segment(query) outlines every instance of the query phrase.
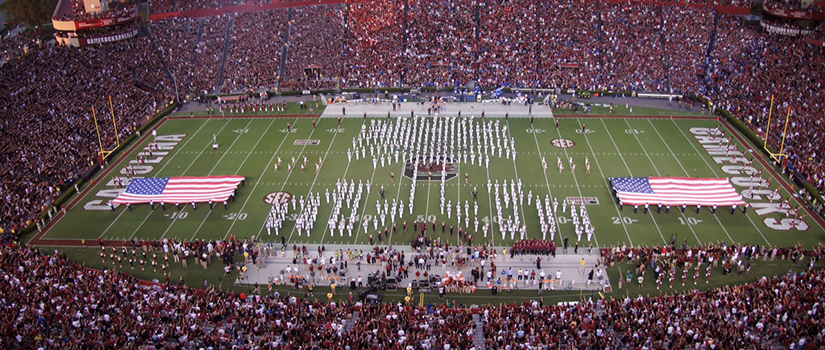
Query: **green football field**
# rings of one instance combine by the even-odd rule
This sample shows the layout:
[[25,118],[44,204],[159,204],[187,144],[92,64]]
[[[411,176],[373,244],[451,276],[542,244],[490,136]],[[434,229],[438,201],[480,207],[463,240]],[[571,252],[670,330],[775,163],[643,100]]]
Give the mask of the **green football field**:
[[[388,238],[391,244],[408,245],[414,237],[412,230],[414,220],[439,223],[435,234],[429,227],[426,234],[455,244],[462,243],[458,235],[441,234],[441,224],[469,229],[475,245],[484,242],[507,247],[514,243],[509,234],[502,238],[488,182],[522,181],[524,192],[535,196],[584,201],[596,232],[591,242],[583,234],[580,246],[647,245],[670,243],[673,238],[692,245],[720,242],[786,246],[800,244],[809,247],[825,241],[825,231],[817,221],[805,214],[799,222],[786,217],[778,201],[771,202],[767,196],[783,183],[770,169],[761,175],[771,185],[753,188],[754,195],[744,198],[751,206],[743,215],[741,207],[732,215],[730,208],[719,208],[714,215],[709,208],[690,207],[683,213],[677,207],[658,213],[654,205],[647,214],[626,205],[621,209],[612,196],[608,178],[663,176],[716,178],[731,177],[737,191],[750,193],[750,182],[749,167],[724,161],[724,155],[711,155],[699,141],[704,129],[720,126],[730,138],[735,132],[715,118],[675,111],[656,111],[639,108],[632,116],[599,116],[557,115],[556,119],[537,117],[532,125],[530,119],[488,115],[484,121],[477,117],[465,123],[498,122],[502,128],[507,125],[506,139],[514,140],[517,158],[490,156],[490,167],[464,161],[454,163],[456,176],[444,183],[445,200],[454,204],[468,202],[473,213],[472,190],[478,188],[478,215],[470,214],[469,227],[457,220],[454,209],[450,217],[440,211],[441,181],[413,180],[404,176],[406,163],[393,161],[374,167],[371,157],[348,160],[347,152],[362,129],[376,123],[400,124],[400,118],[344,118],[340,127],[335,117],[253,115],[221,118],[178,116],[162,121],[157,127],[158,140],[147,134],[123,158],[113,163],[68,206],[69,211],[31,241],[43,245],[75,245],[81,240],[157,240],[163,238],[194,240],[259,237],[266,241],[281,242],[273,229],[270,237],[264,225],[271,207],[268,201],[319,193],[321,202],[313,230],[299,235],[294,223],[302,209],[291,207],[279,232],[294,244],[369,244],[369,236],[376,233],[372,222],[377,216],[376,204],[383,186],[387,202],[403,202],[403,214],[394,219],[400,229]],[[146,164],[138,164],[144,178],[241,174],[247,179],[227,208],[218,202],[211,211],[208,204],[174,206],[166,203],[166,210],[138,204],[130,211],[120,205],[113,212],[106,203],[125,189],[115,186],[116,175],[128,183],[126,166],[152,142],[162,142],[164,149],[155,152]],[[371,189],[363,193],[356,213],[346,206],[341,209],[342,216],[356,215],[351,236],[327,229],[333,206],[325,200],[325,191],[335,189],[338,179],[371,184]],[[555,217],[558,232],[553,239],[560,245],[565,235],[573,245],[576,240],[569,207],[563,214],[561,204]],[[527,238],[542,239],[535,201],[528,205],[526,198],[520,209],[527,228]],[[753,160],[752,168],[762,170],[765,164],[742,143],[743,137],[731,137],[731,142]],[[304,156],[309,160],[306,171],[287,171],[287,164],[294,156],[300,164]],[[413,213],[408,207],[412,185],[416,187]],[[780,187],[781,198],[789,198],[790,185]],[[480,231],[485,222],[492,223],[487,237]],[[514,214],[512,204],[502,212],[504,218]],[[557,157],[562,159],[565,167],[561,174],[556,166]],[[567,159],[573,157],[577,172],[571,172]],[[585,171],[584,157],[591,161],[591,173]],[[278,172],[273,168],[279,156],[283,162]],[[360,223],[366,218],[371,220],[366,231]],[[546,173],[542,168],[542,156],[549,163]],[[323,162],[319,173],[314,169],[320,158]],[[221,148],[212,148],[213,134]],[[393,224],[388,216],[381,230]],[[404,220],[409,224],[407,234],[401,228]],[[473,225],[476,217],[480,223],[477,232]],[[602,109],[594,108],[594,113],[607,113]],[[792,198],[791,207],[800,205]],[[671,119],[671,112],[682,115]]]

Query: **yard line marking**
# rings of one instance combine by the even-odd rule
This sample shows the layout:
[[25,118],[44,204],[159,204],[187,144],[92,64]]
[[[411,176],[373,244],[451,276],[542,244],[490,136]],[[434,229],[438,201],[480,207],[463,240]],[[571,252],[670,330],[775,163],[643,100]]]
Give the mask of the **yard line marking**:
[[[720,226],[729,238],[732,244],[735,243],[727,230],[716,215],[713,215],[715,219],[716,219]],[[668,144],[664,140],[664,139],[649,119],[648,120],[649,122],[661,139],[668,149],[672,154],[672,151]],[[682,169],[686,176],[689,176],[689,174],[685,168],[674,154],[674,158]],[[688,226],[696,237],[696,234],[690,224]],[[686,214],[682,213],[682,216],[687,220]],[[661,175],[657,168],[657,172],[661,177]],[[626,121],[630,127],[629,122]],[[698,239],[698,235],[696,238]],[[638,136],[637,139],[638,142]]]
[[[363,220],[367,207],[368,207],[367,202],[370,196],[366,196],[368,197],[364,199],[364,206],[362,209],[360,220]],[[373,184],[374,178],[374,176],[377,170],[377,166],[376,168],[375,166],[370,179],[370,186],[375,185]],[[356,232],[356,234],[354,242],[357,242],[358,236],[359,236],[361,231],[362,225],[358,225],[358,229]],[[378,213],[375,214],[377,215],[373,217],[372,220],[378,220]],[[371,194],[374,192],[370,191],[369,193]],[[367,232],[364,233],[367,234]]]
[[[461,195],[461,188],[460,177],[461,171],[460,172],[461,162],[457,162],[458,164],[457,170],[458,174],[456,181],[458,181],[456,185],[457,189],[457,199],[456,208],[459,208],[461,205],[460,201]],[[461,246],[461,235],[459,234],[460,230],[456,234],[456,246]],[[457,225],[460,229],[461,225],[461,221],[457,215],[457,221],[458,223]],[[469,217],[468,213],[464,213],[465,216]],[[470,228],[467,228],[467,232],[468,230]]]
[[[495,230],[496,224],[495,226],[493,220],[494,216],[493,213],[492,198],[491,191],[488,185],[487,191],[488,189],[488,206],[490,214],[489,221],[488,220],[490,228],[488,230],[491,236],[491,244],[495,247],[495,240],[496,234]],[[491,183],[489,168],[489,162],[487,162],[485,166],[488,182],[489,185]],[[480,124],[481,132],[485,132],[484,129],[485,127],[483,121]],[[486,134],[485,137],[485,145],[486,143]],[[486,157],[485,155],[485,159],[489,159]],[[486,226],[488,223],[485,223]]]
[[[682,130],[676,122],[675,120],[671,120],[675,126],[680,132],[688,141],[698,156],[702,154],[699,150],[694,143],[694,139],[689,138]],[[771,246],[771,244],[763,233],[759,227],[748,214],[745,215],[769,246]],[[716,176],[718,176],[717,170],[707,161],[706,157],[700,157],[704,162],[714,174]]]
[[[397,203],[400,203],[399,199],[401,190],[401,184],[403,180],[406,166],[406,161],[404,161],[404,156],[401,156],[401,161],[402,169],[400,173],[399,180],[398,188],[396,198]],[[405,208],[401,205],[398,211],[398,217],[399,221],[404,215]],[[387,242],[391,246],[392,244],[392,239],[394,235],[394,232],[390,231],[390,235]],[[412,180],[411,186],[415,186],[416,180]],[[410,122],[410,131],[413,126],[412,122]],[[401,135],[402,137],[406,137],[406,135]],[[400,125],[396,121],[397,126]],[[412,235],[415,236],[415,231]],[[398,208],[396,206],[396,211]],[[402,225],[402,230],[404,229]]]
[[[273,118],[270,123],[266,129],[261,135],[251,149],[254,150],[260,143],[263,138],[268,132],[274,123],[275,119]],[[195,237],[200,230],[211,214],[212,210],[210,208],[210,211],[198,227],[190,240],[194,240]],[[247,152],[246,156],[235,172],[235,175],[237,175],[249,157],[253,152]],[[211,175],[215,168],[214,168],[208,173]],[[238,213],[239,216],[242,213]]]
[[[326,154],[324,155],[323,160],[326,161],[329,154],[331,148],[334,143],[335,139],[339,133],[333,133],[333,137],[329,143]],[[308,196],[312,196],[312,189],[314,188],[315,182],[320,174],[320,171],[318,171],[315,176],[308,192]],[[303,212],[311,206],[309,204],[307,200],[307,205],[297,213],[299,218]],[[287,241],[291,241],[292,235],[293,237],[296,227],[294,224]],[[315,130],[314,128],[309,137],[311,137]],[[309,237],[310,232],[307,230],[307,237]],[[307,146],[303,145],[302,151]],[[349,166],[349,162],[348,161],[347,170]],[[314,228],[314,222],[313,225]],[[320,203],[319,206],[320,208]]]
[[[614,208],[619,216],[620,220],[619,220],[626,233],[629,242],[632,248],[634,246],[633,242],[623,218],[624,217],[615,202],[611,198]],[[597,157],[595,152],[593,152],[594,157],[594,161],[605,183],[608,188],[607,179],[604,174]],[[587,135],[587,133],[582,133],[591,151],[595,150],[594,149],[591,144]],[[580,126],[582,126],[581,122],[578,118],[576,119]],[[627,165],[624,159],[622,157],[622,161]],[[608,132],[608,134],[612,139],[612,135]],[[614,142],[613,142],[615,147],[615,140]],[[608,152],[603,154],[609,154]],[[605,129],[607,130],[606,124]],[[594,237],[596,236],[594,233]]]
[[[685,175],[689,177],[690,175],[685,168],[678,159],[669,146],[665,140],[652,123],[649,119],[648,120],[665,146],[666,146],[668,150],[673,156],[682,169]],[[702,242],[693,228],[692,225],[688,224],[688,227],[694,235],[699,245],[702,245]],[[651,162],[656,170],[657,174],[661,177],[661,173],[660,173],[650,157],[648,158]],[[685,219],[685,222],[688,222],[687,217],[684,213],[680,211],[681,216]],[[641,147],[646,151],[646,150],[636,135],[634,134]],[[625,119],[628,127],[632,129],[627,119]],[[728,232],[725,230],[726,234]],[[652,210],[651,215],[652,217]],[[718,216],[717,219],[718,222]]]
[[[210,120],[206,120],[201,126],[200,128],[193,133],[191,138],[187,139],[187,141],[181,146],[181,150],[185,149],[186,147],[195,137]],[[161,173],[166,166],[173,163],[172,161],[180,152],[176,152],[164,163],[162,167],[155,172],[155,174]],[[154,211],[154,210],[149,213],[146,216],[138,226],[129,237],[129,241],[133,238],[136,233],[148,219]],[[202,149],[198,155],[195,159],[196,160],[207,148]],[[225,128],[228,123],[228,121],[224,125],[219,132]]]
[[[552,190],[550,189],[550,185],[546,170],[542,169],[546,185],[547,185],[548,193],[551,198],[555,198],[552,193]],[[538,152],[537,152],[540,157],[541,155],[541,147],[535,132],[530,133],[533,134],[536,144]],[[556,216],[554,212],[553,218],[554,224],[558,232],[560,228],[560,226],[557,221]],[[535,128],[531,123],[531,130],[535,130]],[[559,239],[561,239],[561,235],[559,235]]]
[[[396,196],[396,209],[398,213],[398,218],[399,220],[403,217],[404,213],[404,208],[405,207],[401,206],[401,210],[399,210],[397,205],[400,197],[401,188],[401,184],[403,180],[406,163],[402,157],[401,161],[402,169],[399,177],[398,188]],[[388,239],[388,244],[392,246],[392,239],[394,234],[393,230],[390,230],[390,235]],[[401,229],[403,230],[403,225]]]
[[[516,164],[516,154],[515,156],[516,148],[512,146],[513,158],[513,170],[516,174],[516,179],[519,179],[518,172],[518,167]],[[513,140],[513,136],[511,132],[510,121],[505,118],[505,123],[507,123],[507,135]],[[520,200],[517,195],[513,192],[513,211],[515,211],[516,201]],[[517,216],[522,216],[524,212],[524,208],[520,208],[522,209],[517,212],[521,214]],[[523,225],[525,221],[518,219]],[[512,140],[506,140],[503,142],[509,142]],[[520,228],[516,228],[517,230]],[[535,136],[535,134],[532,135]],[[514,180],[509,180],[512,181]]]
[[[611,197],[611,202],[613,202],[613,208],[619,216],[620,221],[631,247],[633,247],[633,240],[630,236],[630,232],[627,228],[627,224],[622,220],[624,217],[615,202]],[[602,174],[602,178],[604,181],[606,188],[607,186],[607,177],[604,176],[604,172],[602,169],[601,163],[599,163],[599,157],[596,157],[596,153],[593,151],[593,160],[596,164],[596,167],[599,168],[599,173]],[[584,141],[587,142],[587,146],[592,152],[594,149],[586,132],[581,134],[584,136]],[[579,126],[582,126],[582,121],[578,118],[576,118],[576,122],[579,123]],[[598,236],[594,234],[593,236],[596,238],[596,245],[598,248]],[[616,151],[620,150],[619,149],[614,140],[612,145],[616,146]],[[608,131],[607,135],[613,140],[613,136]],[[623,157],[621,162],[624,162],[627,168],[627,164]],[[611,153],[602,152],[602,154],[609,155]],[[561,137],[561,131],[557,131],[559,132],[559,137]],[[607,125],[605,125],[605,130],[608,130]],[[602,118],[602,124],[604,124],[604,120]]]
[[[580,186],[577,179],[577,175],[573,172],[573,177],[576,184],[575,186],[578,192],[580,197],[583,197]],[[568,153],[567,148],[564,148],[565,158],[570,158]],[[556,128],[559,138],[563,138],[561,134],[560,129]],[[594,233],[594,239],[596,239],[596,246],[600,246],[598,244],[598,239],[596,235]],[[558,227],[557,225],[559,234],[561,235],[561,229],[559,225]],[[580,118],[576,118],[577,122],[581,123],[579,119]]]
[[[629,175],[632,176],[632,172],[627,163],[622,153],[611,134],[604,120],[605,119],[601,119],[602,123],[605,127],[607,133],[615,147],[627,170]],[[651,211],[649,213],[653,219],[655,225],[664,243],[667,244],[667,243],[662,233],[660,228],[653,217]],[[655,169],[655,164],[654,167]]]
[[[658,175],[661,176],[661,174],[646,149],[641,142],[636,132],[630,134],[632,134],[643,151],[643,155],[647,157],[649,161]],[[667,242],[664,237],[660,227],[657,222],[652,212],[652,210],[648,210],[648,213],[655,225],[662,238],[664,243],[667,244]],[[628,119],[624,117],[624,120],[629,129],[634,130],[634,129],[629,123]],[[693,232],[698,242],[700,242],[695,232]],[[629,167],[627,171],[630,171]]]
[[[228,152],[241,137],[243,134],[239,133],[234,140],[227,149],[227,151],[223,153],[219,159],[212,168],[209,173],[210,175],[225,156]],[[171,228],[176,222],[181,215],[177,215],[170,224],[164,232],[161,237],[162,240]],[[186,174],[191,167],[200,156],[203,153],[201,152],[190,164],[184,171],[183,174]],[[250,119],[248,123],[244,128],[247,130],[253,119]],[[211,215],[211,210],[206,216],[207,218]],[[181,211],[186,208],[186,204],[184,204]],[[228,120],[224,127],[229,124]],[[194,205],[192,210],[195,210]]]
[[[264,168],[258,178],[263,178],[264,175],[269,168],[278,153],[277,150],[279,150],[289,136],[289,134],[285,134],[284,137],[276,150]],[[256,183],[250,192],[250,194],[243,203],[239,213],[242,213],[252,196],[251,194],[255,192],[258,184]],[[237,221],[238,221],[239,214],[232,222],[223,239],[226,240],[226,239]],[[263,223],[257,234],[258,237],[262,231],[265,224],[266,224],[266,220],[263,220]],[[294,125],[299,120],[296,118],[292,123]],[[287,178],[290,177],[288,173]],[[284,185],[287,184],[285,180]]]

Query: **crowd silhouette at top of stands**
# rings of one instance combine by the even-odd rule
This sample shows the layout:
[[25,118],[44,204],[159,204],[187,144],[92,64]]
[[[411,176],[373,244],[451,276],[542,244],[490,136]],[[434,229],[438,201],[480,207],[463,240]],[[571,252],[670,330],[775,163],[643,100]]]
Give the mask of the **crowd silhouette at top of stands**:
[[[0,92],[9,98],[0,101],[6,137],[0,142],[4,162],[18,166],[0,176],[6,200],[0,206],[0,215],[6,230],[30,223],[57,197],[56,187],[69,183],[95,160],[91,106],[105,112],[107,95],[114,94],[115,114],[125,127],[121,131],[124,137],[179,89],[181,96],[196,96],[202,93],[347,87],[374,88],[397,86],[460,86],[473,81],[490,90],[505,84],[516,87],[554,87],[694,94],[707,97],[714,105],[726,108],[760,134],[765,134],[771,96],[775,97],[774,126],[783,124],[788,107],[793,108],[790,132],[784,144],[791,166],[821,190],[825,189],[825,169],[820,157],[825,151],[821,118],[825,94],[820,93],[825,66],[821,49],[796,38],[760,33],[742,26],[742,17],[717,13],[713,9],[677,5],[625,4],[564,0],[552,4],[523,0],[501,2],[420,0],[408,2],[374,0],[342,5],[326,5],[196,19],[170,18],[149,23],[150,36],[80,49],[38,48],[25,40],[13,39],[0,43],[8,58],[20,57],[21,45],[31,47],[25,59],[12,59],[0,69]],[[237,1],[168,1],[152,2],[153,13],[241,4]],[[745,1],[699,1],[692,4],[747,6]],[[103,124],[104,149],[114,144],[113,129]],[[776,147],[782,140],[782,128],[773,128],[767,138]],[[130,87],[137,78],[155,88],[151,93]]]

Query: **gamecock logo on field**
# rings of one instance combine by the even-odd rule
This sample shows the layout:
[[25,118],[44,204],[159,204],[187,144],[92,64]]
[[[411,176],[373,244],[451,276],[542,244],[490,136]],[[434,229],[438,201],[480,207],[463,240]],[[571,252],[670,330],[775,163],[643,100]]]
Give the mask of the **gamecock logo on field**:
[[278,191],[280,192],[273,192],[266,195],[263,199],[264,203],[271,205],[289,203],[293,197],[290,193],[286,192]]
[[[418,156],[420,157],[406,161],[404,176],[417,181],[422,180],[443,180],[448,180],[457,177],[455,161],[451,158],[442,156]],[[414,174],[416,174],[414,179]]]

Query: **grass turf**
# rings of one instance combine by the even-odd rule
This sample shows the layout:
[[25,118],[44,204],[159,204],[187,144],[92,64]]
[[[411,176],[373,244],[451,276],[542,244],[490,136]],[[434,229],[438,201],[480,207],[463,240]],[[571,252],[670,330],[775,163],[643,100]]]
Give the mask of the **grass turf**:
[[[225,210],[219,203],[211,212],[205,203],[193,211],[190,205],[178,210],[168,203],[166,211],[136,205],[133,211],[87,210],[89,203],[104,205],[117,191],[110,181],[139,151],[128,152],[123,163],[112,163],[110,172],[102,173],[88,192],[69,207],[69,212],[33,242],[37,244],[56,245],[101,237],[110,240],[177,238],[185,240],[259,236],[266,240],[280,240],[266,235],[263,223],[270,206],[263,201],[268,193],[283,191],[298,197],[320,192],[323,201],[312,235],[299,237],[288,219],[281,231],[292,244],[367,244],[370,232],[357,226],[352,238],[325,230],[332,206],[323,200],[325,188],[333,189],[338,178],[370,181],[373,186],[368,196],[365,192],[358,218],[374,214],[380,186],[385,186],[387,198],[408,202],[412,181],[402,176],[404,164],[396,163],[374,169],[370,159],[348,161],[346,153],[363,124],[373,119],[347,118],[339,128],[336,118],[318,118],[292,104],[282,116],[270,119],[271,112],[245,113],[261,118],[208,118],[209,112],[197,112],[194,119],[186,112],[163,122],[157,129],[160,136],[179,135],[179,140],[146,176],[195,176],[229,174],[243,174],[248,180]],[[516,141],[517,160],[492,157],[489,170],[476,164],[458,164],[458,177],[447,182],[445,197],[455,203],[473,199],[470,193],[475,186],[479,189],[479,221],[493,220],[490,198],[486,190],[487,181],[522,179],[524,191],[545,197],[595,197],[600,204],[587,206],[597,234],[592,242],[583,241],[581,246],[650,245],[669,243],[674,238],[695,245],[711,242],[813,246],[825,240],[825,231],[814,221],[806,217],[807,230],[777,231],[764,224],[785,217],[780,213],[758,214],[755,209],[730,215],[729,209],[719,209],[715,215],[708,209],[690,208],[683,214],[674,207],[668,215],[653,209],[646,215],[627,206],[621,210],[612,199],[607,179],[611,176],[661,176],[726,177],[721,164],[717,164],[690,133],[692,127],[712,128],[721,124],[714,118],[683,110],[629,109],[619,106],[612,117],[575,116],[571,111],[558,111],[560,124],[557,130],[552,119],[539,118],[531,126],[529,118],[498,119]],[[440,182],[418,181],[414,214],[406,210],[396,223],[417,220],[444,222],[460,226],[454,214],[450,220],[439,209]],[[292,157],[308,157],[311,169],[320,156],[324,161],[320,174],[313,170],[286,172],[285,165],[276,173],[272,166],[279,155],[285,163]],[[216,286],[222,271],[198,273],[171,270],[173,276],[187,275],[187,281],[199,287],[203,277]],[[534,204],[523,205],[529,238],[541,238]],[[492,233],[485,240],[480,232],[474,234],[476,243],[487,241],[497,246],[510,246],[514,240],[500,235],[495,224]],[[560,233],[554,239],[560,245],[563,235],[575,240],[569,216],[558,213]],[[579,166],[575,175],[567,168],[560,174],[555,167],[555,157],[572,157]],[[771,275],[787,271],[786,266],[773,267],[754,265],[754,275]],[[392,244],[409,244],[413,233],[399,233],[389,237]],[[99,259],[95,254],[66,252],[74,260],[92,262]],[[570,139],[576,146],[561,149],[552,144],[552,139]],[[591,174],[585,174],[583,159],[588,156],[592,164]],[[222,145],[218,151],[211,148],[213,134]],[[594,115],[607,115],[607,108],[595,106]],[[295,144],[306,139],[319,140],[319,145]],[[767,171],[763,174],[776,187],[779,181]],[[550,167],[545,174],[541,167],[542,155]],[[136,146],[138,150],[148,145],[149,136]],[[724,283],[743,283],[749,280],[725,279]],[[458,244],[458,238],[447,235],[442,238]],[[741,151],[746,147],[737,139],[732,139]],[[150,279],[155,277],[135,272],[138,277]],[[390,171],[396,173],[395,182],[390,182]],[[695,117],[670,119],[670,115]],[[789,196],[788,190],[782,189],[783,199]],[[642,118],[638,116],[661,116],[665,118]],[[464,180],[464,173],[470,174],[467,185]],[[734,132],[723,125],[729,136]]]

